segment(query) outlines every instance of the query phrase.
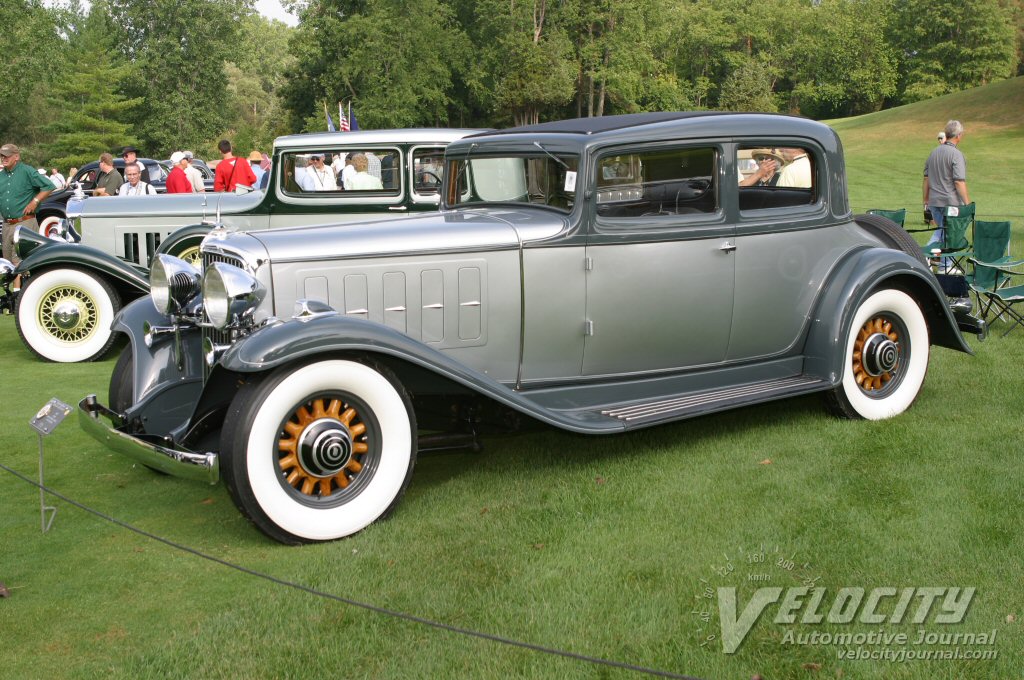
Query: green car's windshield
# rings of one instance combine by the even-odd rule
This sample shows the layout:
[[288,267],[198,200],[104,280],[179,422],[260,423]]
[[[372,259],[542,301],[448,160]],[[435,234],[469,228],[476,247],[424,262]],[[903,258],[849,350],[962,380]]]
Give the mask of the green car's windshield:
[[523,154],[516,155],[472,157],[468,160],[450,160],[446,175],[449,180],[445,194],[447,207],[466,206],[506,205],[514,202],[547,207],[566,213],[570,212],[575,202],[577,182],[578,157],[570,155]]

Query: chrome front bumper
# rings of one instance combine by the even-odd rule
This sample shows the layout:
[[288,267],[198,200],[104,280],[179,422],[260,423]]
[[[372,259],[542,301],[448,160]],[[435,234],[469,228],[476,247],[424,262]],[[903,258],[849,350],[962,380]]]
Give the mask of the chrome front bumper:
[[217,453],[199,453],[152,443],[122,432],[118,428],[123,422],[122,416],[99,403],[95,395],[89,395],[80,401],[78,407],[79,425],[85,433],[115,451],[139,463],[174,476],[216,484],[219,480],[219,460]]

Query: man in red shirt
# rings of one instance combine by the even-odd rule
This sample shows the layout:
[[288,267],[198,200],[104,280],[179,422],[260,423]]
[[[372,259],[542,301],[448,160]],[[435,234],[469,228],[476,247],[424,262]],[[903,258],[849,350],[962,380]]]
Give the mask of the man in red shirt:
[[257,180],[248,161],[234,157],[232,153],[232,146],[228,140],[221,140],[217,146],[222,154],[222,161],[216,166],[215,176],[214,191],[221,192],[225,191],[234,192],[238,185],[243,185],[251,189],[256,186]]
[[167,178],[166,185],[166,193],[170,194],[175,193],[192,193],[193,187],[191,182],[185,173],[184,168],[187,164],[187,159],[184,153],[179,150],[171,154],[170,160],[173,167]]

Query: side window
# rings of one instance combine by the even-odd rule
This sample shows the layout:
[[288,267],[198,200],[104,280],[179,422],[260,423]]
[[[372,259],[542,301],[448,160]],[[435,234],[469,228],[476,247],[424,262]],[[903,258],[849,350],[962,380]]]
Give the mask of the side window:
[[813,204],[816,198],[815,178],[816,174],[815,157],[810,149],[801,147],[769,146],[740,146],[737,155],[737,181],[740,187],[739,206],[741,211],[789,207]]
[[442,183],[444,163],[443,164],[444,147],[422,147],[414,150],[413,155],[413,190],[415,194],[422,196],[437,196]]
[[602,216],[624,218],[662,215],[713,214],[719,207],[716,171],[718,156],[716,149],[687,147],[619,153],[598,158],[596,177],[597,213]]
[[356,149],[332,148],[286,153],[282,155],[283,170],[282,174],[283,192],[290,195],[348,195],[371,194],[395,196],[402,191],[401,152],[396,149]]

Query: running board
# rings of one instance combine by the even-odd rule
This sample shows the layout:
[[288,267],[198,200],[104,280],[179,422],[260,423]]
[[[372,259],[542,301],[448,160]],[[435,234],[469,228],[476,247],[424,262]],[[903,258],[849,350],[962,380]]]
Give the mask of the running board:
[[685,394],[663,399],[633,403],[601,409],[601,415],[617,419],[624,423],[627,427],[684,418],[789,396],[825,390],[831,387],[829,381],[804,375],[795,376]]

